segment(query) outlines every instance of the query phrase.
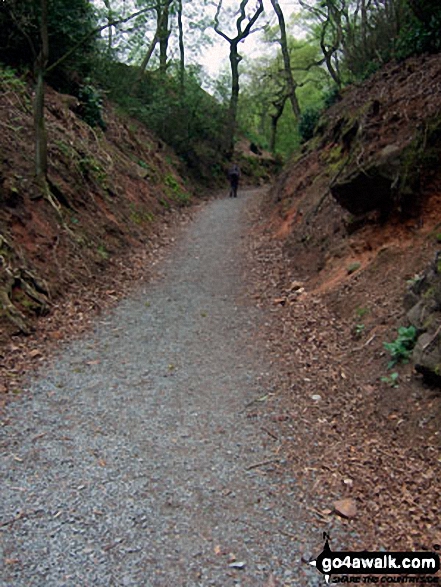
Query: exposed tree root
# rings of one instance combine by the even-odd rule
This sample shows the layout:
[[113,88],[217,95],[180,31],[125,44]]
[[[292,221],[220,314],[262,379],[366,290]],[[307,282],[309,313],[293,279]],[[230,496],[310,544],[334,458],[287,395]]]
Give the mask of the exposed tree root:
[[[0,311],[20,332],[27,335],[32,332],[32,327],[29,323],[29,320],[23,312],[14,305],[14,291],[19,290],[23,293],[32,305],[32,313],[43,314],[47,311],[49,304],[49,295],[46,287],[32,273],[22,266],[14,267],[6,260],[6,255],[16,257],[12,248],[2,235],[0,238]],[[21,260],[18,257],[17,261],[21,264]]]

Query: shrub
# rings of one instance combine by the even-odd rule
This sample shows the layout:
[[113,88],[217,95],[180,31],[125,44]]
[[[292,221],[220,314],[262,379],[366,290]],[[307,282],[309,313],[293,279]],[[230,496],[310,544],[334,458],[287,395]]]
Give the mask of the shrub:
[[102,109],[103,101],[100,93],[92,84],[87,84],[80,87],[78,94],[80,104],[78,112],[83,120],[92,127],[98,126],[104,130],[106,130],[106,125],[102,117]]
[[391,361],[387,364],[389,369],[399,362],[408,363],[410,355],[415,345],[417,337],[417,329],[413,326],[409,327],[400,327],[398,330],[398,336],[392,343],[384,342],[383,344],[384,348],[390,352],[391,356]]
[[305,110],[300,119],[299,126],[299,132],[301,136],[303,143],[309,140],[313,137],[315,128],[319,120],[321,113],[319,109],[314,108],[310,108]]

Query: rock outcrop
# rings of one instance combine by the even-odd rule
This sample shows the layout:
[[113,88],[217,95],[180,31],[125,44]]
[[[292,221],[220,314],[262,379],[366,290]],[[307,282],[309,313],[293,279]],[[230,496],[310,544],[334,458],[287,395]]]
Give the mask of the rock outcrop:
[[415,279],[406,296],[405,303],[408,309],[407,316],[411,324],[416,327],[419,335],[412,357],[416,370],[421,373],[430,382],[441,385],[441,251],[436,254],[434,261],[424,275]]

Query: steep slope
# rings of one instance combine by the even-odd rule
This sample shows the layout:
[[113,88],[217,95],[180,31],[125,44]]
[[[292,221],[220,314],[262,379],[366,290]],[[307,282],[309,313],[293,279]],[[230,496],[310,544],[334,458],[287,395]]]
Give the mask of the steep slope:
[[279,235],[287,237],[287,251],[296,249],[295,268],[304,276],[321,273],[315,284],[324,283],[334,271],[336,259],[345,259],[338,264],[342,266],[360,259],[363,268],[372,262],[381,247],[395,238],[402,242],[405,234],[414,235],[424,223],[423,232],[429,232],[439,220],[435,212],[439,193],[440,109],[441,56],[432,56],[424,59],[411,59],[403,64],[391,64],[360,87],[350,87],[344,93],[343,98],[326,113],[318,125],[314,139],[305,145],[300,155],[289,165],[272,192],[270,210],[275,206]]
[[177,164],[173,155],[139,123],[117,114],[110,104],[106,109],[106,131],[91,128],[77,116],[78,104],[75,98],[58,94],[48,87],[46,99],[46,117],[49,157],[48,181],[51,192],[44,197],[32,181],[34,151],[32,105],[32,88],[14,76],[11,71],[2,69],[0,73],[1,158],[0,181],[0,249],[1,267],[0,288],[1,310],[0,315],[1,345],[12,333],[31,333],[34,317],[42,314],[72,287],[82,285],[85,291],[103,271],[119,272],[124,268],[123,255],[141,244],[151,248],[156,220],[189,202],[190,195],[177,171]]
[[271,216],[272,230],[283,239],[285,252],[290,258],[289,265],[299,278],[308,279],[309,289],[328,295],[328,300],[341,317],[353,319],[357,308],[370,306],[372,326],[405,311],[401,303],[408,286],[407,282],[423,272],[439,248],[441,185],[440,157],[441,151],[441,56],[434,56],[411,59],[401,64],[391,64],[360,87],[348,88],[339,102],[324,115],[318,126],[314,139],[305,145],[301,154],[287,168],[271,194],[266,213]]
[[[266,334],[275,372],[279,378],[278,393],[272,401],[277,437],[284,439],[286,458],[304,492],[304,503],[316,532],[329,531],[343,549],[429,550],[441,542],[436,503],[441,498],[440,465],[441,394],[425,382],[409,362],[387,367],[391,357],[384,345],[385,341],[399,348],[397,329],[409,327],[408,308],[417,301],[417,292],[434,307],[439,297],[438,261],[441,226],[440,114],[441,106],[441,56],[432,56],[386,67],[360,87],[347,88],[341,100],[324,115],[314,137],[288,166],[267,198],[260,214],[261,225],[251,249],[257,263],[255,296],[259,305],[272,304],[274,319]],[[422,344],[441,349],[439,309]],[[347,520],[336,515],[334,504],[342,499],[352,500],[357,512]],[[425,306],[415,316],[421,322]]]

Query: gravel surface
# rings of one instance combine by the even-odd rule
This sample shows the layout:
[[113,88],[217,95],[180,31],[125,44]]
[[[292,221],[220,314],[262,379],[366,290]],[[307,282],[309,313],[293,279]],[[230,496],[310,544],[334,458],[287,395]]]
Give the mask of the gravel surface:
[[154,282],[137,289],[110,314],[101,319],[92,333],[68,346],[52,366],[33,381],[26,396],[9,405],[2,431],[2,499],[0,516],[3,563],[0,579],[1,586],[104,586],[148,587],[320,585],[324,582],[316,571],[300,561],[306,529],[302,524],[296,497],[296,479],[274,474],[275,442],[249,410],[269,391],[265,347],[257,333],[267,318],[248,298],[243,246],[248,210],[261,192],[248,190],[235,199],[215,199],[199,212],[194,222],[185,229]]

